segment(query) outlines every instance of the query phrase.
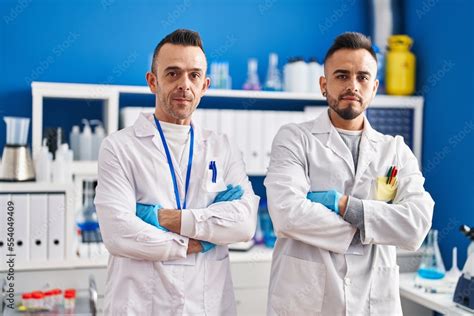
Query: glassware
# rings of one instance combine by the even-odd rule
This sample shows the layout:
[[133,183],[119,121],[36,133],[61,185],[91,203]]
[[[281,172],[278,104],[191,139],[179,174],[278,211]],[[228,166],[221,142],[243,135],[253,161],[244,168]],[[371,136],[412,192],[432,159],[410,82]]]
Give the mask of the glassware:
[[438,243],[438,230],[431,230],[428,235],[423,251],[422,259],[419,267],[417,273],[418,276],[424,279],[435,280],[440,279],[444,277],[446,272],[442,259]]

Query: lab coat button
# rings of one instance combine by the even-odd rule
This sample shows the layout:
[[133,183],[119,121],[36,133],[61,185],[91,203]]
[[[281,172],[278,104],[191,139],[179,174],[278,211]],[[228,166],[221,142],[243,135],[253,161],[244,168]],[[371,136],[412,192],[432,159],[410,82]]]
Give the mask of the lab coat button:
[[344,279],[344,282],[346,286],[350,286],[351,284],[351,279],[347,277]]
[[185,243],[183,239],[179,239],[179,241],[182,245],[183,244]]

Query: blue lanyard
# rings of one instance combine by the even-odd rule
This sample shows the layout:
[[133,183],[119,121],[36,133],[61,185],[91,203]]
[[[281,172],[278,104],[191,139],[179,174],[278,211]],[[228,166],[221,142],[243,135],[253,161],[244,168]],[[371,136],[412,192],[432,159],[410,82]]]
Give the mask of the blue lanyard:
[[[177,202],[177,209],[181,209],[180,197],[174,168],[173,165],[170,152],[162,129],[158,119],[154,115],[154,119],[161,138],[168,162],[169,167],[173,183],[176,202]],[[188,162],[186,177],[185,190],[183,205],[183,209],[186,209],[186,198],[189,186],[192,166],[193,155],[194,139],[194,134],[193,127],[191,124],[190,131],[190,146]]]

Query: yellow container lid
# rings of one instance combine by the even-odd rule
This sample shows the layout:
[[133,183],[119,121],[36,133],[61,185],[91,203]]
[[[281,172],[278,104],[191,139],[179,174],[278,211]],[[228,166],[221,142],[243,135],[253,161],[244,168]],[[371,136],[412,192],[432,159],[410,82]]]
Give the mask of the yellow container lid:
[[410,49],[413,43],[413,39],[407,35],[401,34],[397,34],[399,35],[393,35],[388,38],[388,43],[389,49],[393,49],[395,50],[399,49],[404,50]]

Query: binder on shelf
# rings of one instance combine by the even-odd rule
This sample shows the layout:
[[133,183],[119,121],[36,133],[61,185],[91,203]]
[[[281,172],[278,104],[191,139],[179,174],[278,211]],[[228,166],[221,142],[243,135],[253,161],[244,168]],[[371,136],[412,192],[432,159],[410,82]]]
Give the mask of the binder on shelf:
[[221,133],[221,124],[220,115],[221,110],[215,109],[205,109],[204,111],[203,109],[202,119],[203,125],[205,129],[210,130],[216,133]]
[[29,212],[29,198],[28,194],[12,194],[11,199],[13,203],[14,213],[14,240],[15,238],[14,252],[16,256],[16,262],[22,264],[26,263],[29,259],[30,246],[29,227],[30,229]]
[[[65,220],[65,194],[48,194],[48,228],[49,226],[48,235],[48,260],[61,260],[65,258],[65,229],[66,225]],[[73,233],[72,231],[67,233]]]
[[0,255],[0,267],[4,264],[7,259],[6,257],[8,245],[7,239],[8,237],[8,229],[7,231],[8,225],[8,203],[11,199],[10,194],[0,194],[0,210],[1,208],[0,217]]
[[234,117],[233,117],[235,110],[221,110],[221,125],[220,129],[221,134],[225,134],[228,138],[231,145],[235,144],[234,131]]
[[47,261],[47,245],[48,241],[47,237],[48,227],[48,198],[47,194],[32,194],[28,197],[30,198],[29,204],[30,206],[29,210],[30,220],[30,257],[32,261]]
[[233,117],[233,131],[232,133],[234,142],[234,146],[237,146],[238,150],[242,153],[243,159],[248,173],[249,156],[248,143],[247,139],[248,121],[248,117],[250,116],[249,111],[245,110],[235,110],[232,115]]
[[246,149],[246,156],[248,160],[247,165],[247,173],[250,175],[261,175],[265,174],[265,168],[262,156],[264,155],[263,136],[263,123],[264,111],[248,111],[247,120],[247,129],[245,130],[247,139],[247,143],[248,145]]

